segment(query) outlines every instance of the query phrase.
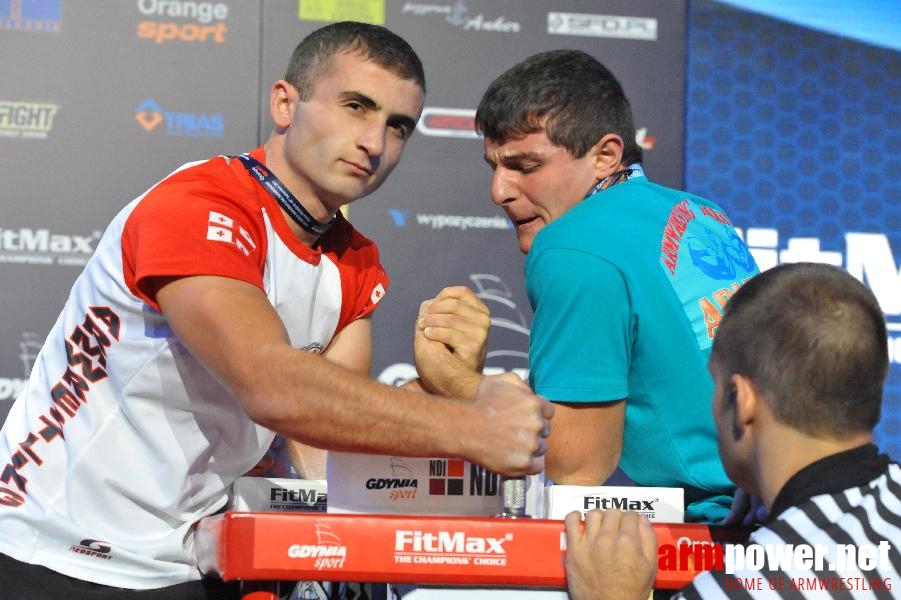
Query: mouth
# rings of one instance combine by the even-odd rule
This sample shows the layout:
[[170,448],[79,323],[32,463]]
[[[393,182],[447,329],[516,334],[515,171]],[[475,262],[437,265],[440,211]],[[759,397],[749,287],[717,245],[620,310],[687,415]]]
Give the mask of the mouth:
[[351,167],[353,171],[360,175],[370,176],[373,174],[373,170],[370,166],[350,161],[343,161]]
[[514,218],[511,214],[510,219],[513,224],[517,229],[528,226],[530,224],[538,220],[538,216],[533,216],[522,218]]

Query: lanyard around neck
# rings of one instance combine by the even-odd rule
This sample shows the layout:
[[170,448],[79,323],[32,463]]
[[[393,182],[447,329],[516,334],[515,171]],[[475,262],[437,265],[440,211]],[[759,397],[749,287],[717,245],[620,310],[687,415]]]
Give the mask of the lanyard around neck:
[[585,199],[598,192],[609,188],[620,183],[627,181],[634,176],[643,176],[643,170],[640,165],[636,163],[627,168],[616,172],[604,178],[592,186],[584,196]]
[[237,156],[249,172],[269,193],[297,224],[307,232],[319,235],[325,234],[335,221],[336,217],[325,223],[316,220],[278,178],[258,160],[246,153]]

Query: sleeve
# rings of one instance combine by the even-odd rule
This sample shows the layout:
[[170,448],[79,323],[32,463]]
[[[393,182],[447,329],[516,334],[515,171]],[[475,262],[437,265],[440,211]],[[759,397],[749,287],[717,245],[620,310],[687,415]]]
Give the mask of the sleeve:
[[386,294],[390,281],[386,271],[380,262],[379,253],[376,244],[346,224],[347,229],[342,236],[347,240],[346,249],[336,254],[342,281],[342,308],[336,333],[355,320],[372,314]]
[[262,288],[262,276],[265,253],[266,236],[261,217],[232,199],[233,195],[243,193],[240,189],[228,194],[208,177],[194,173],[190,169],[175,174],[152,189],[138,203],[125,224],[122,236],[122,249],[125,280],[131,292],[158,310],[158,306],[148,286],[149,278],[201,275],[223,276],[242,280]]
[[568,402],[599,402],[619,400],[628,396],[628,377],[633,339],[633,331],[628,288],[619,269],[607,261],[585,252],[566,249],[546,249],[529,258],[526,269],[526,288],[534,313],[530,341],[530,382],[535,392],[553,401]]

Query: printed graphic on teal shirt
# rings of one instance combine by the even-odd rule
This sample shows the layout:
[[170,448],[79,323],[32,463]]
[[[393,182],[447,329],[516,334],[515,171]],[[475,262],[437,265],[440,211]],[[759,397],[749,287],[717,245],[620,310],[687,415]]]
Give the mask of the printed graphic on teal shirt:
[[668,276],[688,316],[700,349],[709,348],[726,303],[733,293],[748,279],[758,272],[755,261],[725,215],[719,211],[684,199],[674,206],[662,233],[660,264]]

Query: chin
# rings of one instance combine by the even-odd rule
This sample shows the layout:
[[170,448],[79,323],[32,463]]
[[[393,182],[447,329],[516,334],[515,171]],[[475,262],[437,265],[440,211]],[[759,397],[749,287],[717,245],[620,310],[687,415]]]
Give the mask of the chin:
[[519,235],[518,240],[519,248],[522,254],[528,254],[533,244],[534,239],[534,235]]
[[750,470],[747,465],[744,465],[734,460],[730,461],[723,458],[723,464],[727,475],[735,485],[755,495],[759,495],[757,483],[752,475]]

